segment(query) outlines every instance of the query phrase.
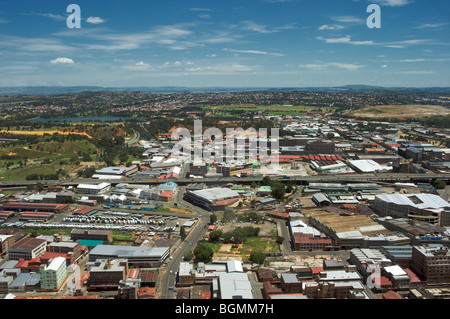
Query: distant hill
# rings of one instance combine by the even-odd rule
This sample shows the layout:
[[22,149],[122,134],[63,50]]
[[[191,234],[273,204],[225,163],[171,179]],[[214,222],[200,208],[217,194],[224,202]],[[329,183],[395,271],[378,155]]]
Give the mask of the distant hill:
[[347,85],[338,87],[306,87],[302,88],[298,87],[273,88],[267,87],[206,87],[202,88],[184,87],[169,86],[165,87],[110,87],[88,86],[34,86],[12,87],[0,87],[0,95],[47,95],[70,94],[84,92],[96,92],[109,91],[114,92],[119,91],[136,92],[157,93],[161,94],[176,93],[202,93],[225,92],[241,92],[264,91],[280,91],[284,92],[295,91],[323,92],[344,93],[387,93],[421,93],[425,92],[434,93],[440,92],[445,93],[450,93],[450,87],[411,88],[407,87],[384,87],[361,85]]

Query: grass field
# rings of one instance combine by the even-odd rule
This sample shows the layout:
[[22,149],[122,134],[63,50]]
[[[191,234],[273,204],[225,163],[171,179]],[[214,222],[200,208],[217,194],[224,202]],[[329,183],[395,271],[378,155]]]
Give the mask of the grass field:
[[384,118],[395,118],[399,119],[412,118],[422,118],[429,117],[435,115],[450,115],[450,109],[442,106],[434,105],[382,105],[380,106],[373,106],[367,107],[352,111],[347,112],[347,116],[348,115],[359,118],[369,118],[373,119]]
[[60,169],[62,169],[69,173],[81,167],[81,165],[70,164],[64,165],[44,164],[38,164],[34,165],[29,165],[0,171],[0,180],[5,181],[10,181],[25,180],[27,175],[35,174],[42,175],[48,175],[56,173]]
[[245,105],[221,105],[219,106],[213,106],[203,107],[203,110],[213,112],[217,114],[227,114],[231,115],[234,112],[239,112],[243,111],[252,112],[262,112],[274,115],[305,115],[309,112],[330,112],[334,111],[334,108],[323,108],[312,106],[302,106],[280,105],[259,106]]
[[91,138],[93,137],[84,132],[66,132],[55,130],[42,130],[28,131],[8,130],[0,130],[0,133],[15,135],[33,135],[42,136],[46,134],[52,135],[56,133],[59,134],[64,135],[68,135],[70,134],[88,136],[86,137]]

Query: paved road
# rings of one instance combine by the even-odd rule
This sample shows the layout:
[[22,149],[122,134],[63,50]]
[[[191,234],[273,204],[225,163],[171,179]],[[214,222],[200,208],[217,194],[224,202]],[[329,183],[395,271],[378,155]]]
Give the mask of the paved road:
[[179,190],[176,200],[178,207],[188,207],[196,212],[196,216],[199,218],[198,222],[195,226],[189,233],[186,239],[177,246],[171,253],[171,257],[166,266],[162,267],[160,271],[157,283],[157,299],[172,299],[175,295],[174,291],[169,291],[167,287],[175,287],[176,281],[176,277],[175,273],[179,270],[180,263],[183,259],[185,252],[189,250],[193,250],[197,243],[207,231],[207,227],[211,213],[198,207],[194,207],[181,199],[183,191]]
[[[297,184],[304,184],[314,182],[410,182],[416,180],[426,180],[430,181],[436,179],[440,179],[450,181],[450,174],[406,174],[400,173],[386,174],[382,173],[377,175],[371,174],[337,175],[309,176],[295,176],[288,179],[284,179],[280,177],[272,176],[271,179],[278,179],[282,181]],[[154,185],[168,182],[163,179],[140,179],[126,178],[128,179],[110,180],[86,179],[60,180],[50,181],[41,181],[45,185],[77,186],[79,184],[90,183],[98,184],[104,182],[108,182],[114,185],[121,183]],[[235,177],[225,177],[223,178],[181,178],[176,180],[177,185],[187,185],[193,183],[220,184],[232,183],[247,184],[254,182],[261,182],[263,177],[247,177],[243,178]],[[29,185],[36,185],[39,181],[18,181],[4,181],[0,182],[0,187],[4,188],[9,187],[23,187]]]

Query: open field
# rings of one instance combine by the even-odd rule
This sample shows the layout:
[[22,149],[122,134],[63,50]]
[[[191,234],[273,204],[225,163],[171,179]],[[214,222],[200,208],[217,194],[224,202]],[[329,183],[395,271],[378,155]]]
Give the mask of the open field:
[[84,132],[75,132],[71,131],[65,132],[57,130],[46,130],[38,131],[40,130],[32,131],[27,131],[7,130],[0,130],[0,133],[4,133],[14,135],[33,135],[42,136],[45,134],[54,135],[52,134],[68,135],[70,134],[88,136],[86,137],[91,138],[93,137]]
[[436,105],[383,105],[381,106],[375,106],[367,107],[353,111],[346,112],[348,116],[349,115],[359,118],[369,118],[373,119],[392,118],[400,119],[400,120],[408,118],[422,118],[439,115],[450,115],[450,109],[442,106]]
[[204,110],[222,114],[222,113],[226,113],[231,114],[234,112],[240,112],[244,111],[251,112],[260,112],[267,113],[275,115],[305,115],[309,112],[331,112],[335,110],[332,108],[323,108],[312,106],[303,106],[281,105],[270,105],[266,106],[248,105],[221,105],[219,106],[215,106],[203,107]]

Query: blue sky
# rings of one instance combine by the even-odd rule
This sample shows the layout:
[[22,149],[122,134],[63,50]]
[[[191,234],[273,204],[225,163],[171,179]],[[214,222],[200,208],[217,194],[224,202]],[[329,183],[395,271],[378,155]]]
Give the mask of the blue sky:
[[[132,0],[128,1],[78,0],[18,0],[10,1],[0,0],[0,86],[27,86],[50,85],[66,86],[85,85],[130,87],[134,86],[245,87],[293,87],[336,86],[353,84],[422,87],[431,86],[450,87],[450,0],[241,0]],[[69,15],[66,11],[69,4],[77,4],[81,9],[81,28],[69,29],[65,21]],[[381,9],[381,29],[369,29],[366,22],[370,14],[365,11],[370,4],[378,4]]]

